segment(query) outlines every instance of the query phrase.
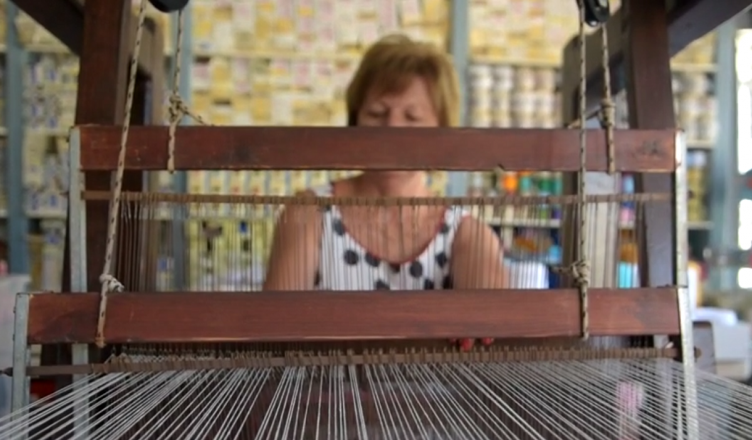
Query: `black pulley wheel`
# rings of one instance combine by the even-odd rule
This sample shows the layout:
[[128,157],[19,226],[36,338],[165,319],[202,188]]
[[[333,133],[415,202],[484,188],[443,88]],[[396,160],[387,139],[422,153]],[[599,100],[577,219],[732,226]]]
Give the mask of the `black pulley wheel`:
[[610,9],[609,0],[578,0],[584,2],[585,10],[585,21],[589,26],[594,27],[601,25],[608,21],[610,14]]
[[184,8],[188,4],[189,0],[149,0],[152,5],[161,12],[166,13],[176,12]]

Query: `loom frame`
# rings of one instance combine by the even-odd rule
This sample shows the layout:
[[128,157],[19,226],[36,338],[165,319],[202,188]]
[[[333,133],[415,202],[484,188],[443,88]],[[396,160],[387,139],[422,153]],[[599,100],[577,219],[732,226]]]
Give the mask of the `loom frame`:
[[[456,296],[445,292],[335,293],[293,292],[246,295],[242,293],[213,292],[153,293],[114,293],[110,295],[108,326],[104,329],[110,343],[144,342],[259,341],[382,339],[398,340],[457,337],[459,331],[491,337],[530,338],[576,337],[579,333],[579,299],[576,289],[558,289],[538,291],[506,289],[503,293],[475,290]],[[207,156],[214,158],[214,169],[313,169],[309,162],[290,160],[288,151],[303,141],[320,159],[319,167],[326,169],[393,168],[410,169],[447,166],[470,171],[487,169],[503,157],[505,170],[526,170],[540,157],[550,157],[540,168],[577,169],[576,161],[567,159],[579,148],[576,130],[449,129],[444,131],[426,148],[408,148],[416,136],[432,136],[429,130],[365,130],[349,128],[179,127],[175,165],[180,169],[207,169]],[[94,342],[99,293],[19,293],[16,306],[13,390],[13,409],[25,407],[28,385],[27,370],[30,344],[64,343],[85,346]],[[655,289],[591,289],[592,336],[680,334],[686,322],[681,299],[686,296],[680,286]],[[86,172],[113,170],[117,163],[96,160],[100,157],[112,157],[120,127],[84,126],[72,129],[70,139],[70,250],[71,292],[87,292],[86,205],[84,198]],[[673,168],[678,188],[686,185],[683,134],[674,130],[655,131],[625,130],[615,136],[625,147],[617,150],[617,168],[622,171],[666,172]],[[164,170],[167,147],[165,127],[133,127],[126,164],[129,170]],[[290,317],[290,307],[300,308],[337,306],[339,320],[349,319],[350,325],[328,326],[326,320],[293,321]],[[385,147],[383,154],[372,153],[370,167],[356,151],[342,159],[342,148],[331,148],[338,133],[352,152],[353,139],[370,139]],[[605,135],[601,130],[591,130],[588,163],[595,169],[607,169]],[[448,154],[455,141],[469,139],[480,154],[459,164]],[[192,316],[199,312],[205,313],[210,303],[211,314],[222,315],[222,325],[213,325],[209,319],[168,323],[175,316]],[[361,310],[368,300],[382,310],[377,319],[368,320],[354,312],[353,306]],[[547,139],[532,151],[520,148],[512,156],[507,145],[519,145],[520,138],[531,141]],[[422,307],[432,299],[432,315],[422,320],[401,310]],[[518,319],[536,310],[547,326],[533,328]],[[203,140],[224,132],[225,147],[207,147]],[[686,212],[686,197],[674,195],[678,212]],[[540,305],[550,301],[556,304],[548,315],[541,317]],[[383,329],[386,323],[398,329],[384,335]],[[264,153],[263,162],[247,151]],[[286,319],[286,326],[268,325]],[[254,314],[243,313],[227,314],[243,310],[254,310]],[[270,148],[269,138],[278,141]]]
[[[16,317],[14,341],[14,367],[13,390],[13,407],[16,408],[16,400],[28,395],[29,378],[25,374],[25,367],[28,362],[28,348],[26,343],[21,344],[18,342],[27,340],[28,321],[25,313],[18,313],[29,309],[29,303],[33,296],[32,294],[20,294],[17,299],[16,310]],[[77,236],[79,240],[69,254],[73,256],[78,255],[84,257],[81,259],[71,258],[71,268],[79,270],[71,275],[72,280],[70,291],[86,291],[87,276],[85,263],[86,259],[86,215],[80,211],[71,210],[71,218],[69,222],[71,226],[70,240]],[[90,60],[88,70],[82,67],[82,71],[92,72],[92,79],[96,79],[100,83],[112,88],[112,82],[102,81],[103,74],[97,75]],[[109,0],[87,0],[86,9],[102,9]],[[683,313],[684,307],[680,307],[683,300],[686,305],[686,288],[679,284],[678,292],[679,292],[678,300],[680,304],[679,313]],[[88,46],[89,51],[83,50],[85,57],[91,59],[94,52],[101,52],[105,50]],[[89,113],[93,115],[91,102],[83,102],[79,104],[79,109],[85,107],[89,109]],[[686,188],[686,181],[682,186],[678,182],[675,187],[678,195],[684,193],[678,188]],[[676,229],[686,231],[686,225],[676,221]],[[74,352],[83,350],[84,356],[88,347],[80,346],[74,348]],[[92,30],[85,30],[84,35],[96,35],[97,33]],[[683,243],[680,241],[676,243],[680,254]],[[92,223],[103,220],[103,218],[91,218]],[[685,319],[681,320],[682,328],[685,328],[686,315],[683,315]],[[705,0],[699,3],[707,5],[710,0]],[[102,39],[111,40],[109,33],[105,32],[108,36]],[[674,176],[675,180],[680,180],[677,172]],[[684,237],[685,234],[678,233],[677,237]],[[684,200],[684,211],[686,211],[686,200]],[[682,203],[677,198],[677,204]],[[694,5],[693,9],[700,9]],[[686,256],[686,249],[682,255]],[[124,49],[121,44],[120,51]],[[612,36],[618,33],[612,32]],[[92,122],[90,121],[77,121],[81,122]],[[75,213],[81,214],[76,217]],[[68,0],[57,0],[59,2]],[[677,208],[677,212],[682,211]]]

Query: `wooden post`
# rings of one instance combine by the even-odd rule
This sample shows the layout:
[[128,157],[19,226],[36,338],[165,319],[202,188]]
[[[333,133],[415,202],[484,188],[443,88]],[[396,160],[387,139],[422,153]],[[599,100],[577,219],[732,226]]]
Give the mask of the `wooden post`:
[[[626,57],[627,93],[630,127],[642,129],[668,129],[677,127],[675,121],[670,63],[667,15],[662,2],[627,1],[625,5],[629,24],[625,41],[627,45]],[[641,279],[644,286],[674,285],[676,264],[673,223],[673,208],[670,202],[650,204],[645,208],[643,241],[640,245]],[[655,174],[637,175],[636,188],[637,192],[672,192],[672,179],[670,174]]]
[[[627,82],[626,87],[630,128],[655,129],[676,128],[674,110],[669,45],[669,34],[667,13],[662,2],[648,2],[641,0],[628,0],[624,6],[624,16],[628,24],[623,40],[625,46],[624,57]],[[669,202],[656,202],[645,206],[641,225],[634,225],[644,232],[638,236],[640,280],[642,286],[676,285],[676,240],[687,237],[676,237],[674,225],[676,220],[674,205]],[[677,404],[671,400],[675,377],[662,377],[663,390],[647,392],[647,406],[654,409],[649,414],[645,414],[645,429],[655,429],[660,430],[678,428],[671,415],[684,408],[671,407]],[[637,174],[634,189],[638,192],[656,192],[665,193],[675,191],[671,174]],[[665,344],[666,337],[657,334],[655,338],[634,338],[640,345]]]
[[[75,124],[121,125],[123,121],[130,54],[133,43],[133,17],[130,0],[87,0],[84,7],[84,25],[78,84]],[[139,73],[134,101],[131,125],[143,125],[149,119],[161,118],[161,113],[153,110],[161,106],[164,86],[163,71],[163,40],[161,32],[156,32],[150,44],[157,47],[149,47],[155,64],[149,71],[154,72],[151,78]],[[89,202],[86,207],[87,235],[85,244],[87,256],[87,279],[85,285],[87,291],[100,291],[99,276],[104,263],[108,202]],[[68,364],[72,360],[68,346],[43,348],[42,363]],[[110,191],[111,174],[107,172],[90,172],[85,175],[86,189]],[[123,189],[127,191],[141,191],[143,179],[141,172],[130,172],[124,176]],[[71,291],[70,248],[66,239],[63,268],[63,291]],[[149,91],[154,95],[151,109],[146,109]],[[68,222],[66,234],[70,234],[70,223]],[[93,349],[89,356],[99,356]],[[159,28],[152,21],[149,26]],[[58,386],[66,384],[59,382]]]

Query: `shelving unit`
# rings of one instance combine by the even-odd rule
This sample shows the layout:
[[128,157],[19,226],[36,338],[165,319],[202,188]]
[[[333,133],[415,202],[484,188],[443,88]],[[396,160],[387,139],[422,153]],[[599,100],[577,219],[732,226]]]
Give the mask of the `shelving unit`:
[[[513,127],[560,126],[558,76],[563,44],[577,31],[576,2],[557,0],[472,0],[465,2],[446,0],[381,0],[377,2],[348,2],[341,0],[276,0],[234,1],[192,0],[186,20],[181,87],[193,110],[215,124],[254,125],[343,125],[345,121],[344,89],[366,47],[383,34],[401,31],[418,39],[432,41],[452,54],[465,95],[463,111],[467,125]],[[11,271],[38,273],[54,270],[39,268],[39,262],[61,257],[55,246],[62,242],[61,227],[65,214],[64,186],[67,129],[72,123],[77,71],[75,58],[43,30],[18,14],[12,3],[3,3],[2,11],[6,11],[5,46],[0,48],[6,59],[4,108],[26,108],[25,112],[5,113],[7,130],[0,127],[0,138],[7,144],[4,155],[7,187],[0,193],[9,195],[0,212],[8,221],[1,222],[9,239]],[[712,35],[696,43],[674,59],[678,119],[693,139],[689,142],[694,165],[711,162],[716,146],[714,120],[699,121],[696,102],[713,107],[713,81],[716,71]],[[258,193],[282,195],[352,174],[348,172],[324,172],[224,173],[198,172],[190,173],[157,173],[155,190],[200,193]],[[492,173],[484,175],[436,172],[429,179],[437,195],[489,194],[521,189],[555,195],[561,186],[557,176],[514,176]],[[691,199],[700,201],[690,219],[690,239],[696,254],[700,253],[713,226],[704,207],[707,198],[701,184],[692,190]],[[559,229],[559,219],[504,218],[488,218],[489,222],[507,236],[519,230],[544,232]],[[164,21],[168,55],[173,52],[175,23],[155,14]],[[45,178],[43,170],[55,167],[57,179]],[[692,182],[708,181],[698,171]],[[258,242],[268,241],[268,237],[256,237]],[[55,280],[42,287],[54,288]],[[625,214],[625,230],[630,218]]]

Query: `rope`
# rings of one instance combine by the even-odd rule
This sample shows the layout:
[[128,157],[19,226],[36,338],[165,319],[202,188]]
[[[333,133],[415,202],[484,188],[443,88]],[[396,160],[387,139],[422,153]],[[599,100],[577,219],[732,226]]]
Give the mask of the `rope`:
[[587,170],[586,119],[587,106],[586,97],[587,76],[586,67],[585,6],[584,1],[579,1],[579,33],[580,67],[580,94],[579,98],[580,110],[580,169],[578,175],[578,186],[579,196],[578,213],[580,225],[576,259],[570,268],[570,273],[579,291],[581,303],[582,337],[586,341],[589,337],[589,301],[588,292],[590,271],[588,262],[586,258],[586,240],[587,226],[585,206],[586,201],[585,186],[585,175]]
[[607,25],[605,22],[601,27],[602,58],[604,94],[601,104],[601,113],[600,117],[601,127],[605,129],[606,135],[608,162],[608,173],[612,176],[615,172],[615,156],[614,135],[613,133],[615,121],[615,104],[612,98],[610,79],[609,57]]
[[188,116],[202,125],[209,125],[205,119],[198,115],[192,112],[184,101],[180,93],[180,75],[182,67],[182,62],[181,58],[184,27],[184,21],[183,8],[178,13],[177,38],[175,56],[175,68],[173,74],[173,83],[172,92],[169,101],[169,123],[168,158],[167,170],[172,174],[175,168],[174,159],[174,155],[176,139],[176,131],[177,127],[184,116]]
[[[138,22],[133,53],[130,65],[124,120],[119,153],[118,166],[114,180],[114,186],[109,214],[108,233],[104,269],[99,279],[102,286],[99,309],[96,339],[96,344],[100,347],[104,346],[104,330],[106,319],[108,292],[123,292],[124,286],[111,274],[115,240],[118,224],[118,218],[122,193],[122,182],[125,166],[125,158],[136,79],[137,65],[141,44],[146,14],[146,0],[140,0]],[[188,116],[202,125],[209,125],[205,119],[190,110],[180,95],[180,74],[182,67],[181,57],[184,28],[184,12],[182,8],[178,13],[177,37],[172,91],[169,101],[169,119],[168,164],[167,168],[170,173],[174,173],[174,156],[176,128],[184,116]]]
[[[582,128],[586,121],[593,117],[598,117],[601,126],[606,132],[607,155],[608,167],[608,172],[611,176],[616,172],[615,161],[615,146],[614,139],[615,117],[615,104],[612,97],[609,61],[608,35],[607,22],[601,25],[602,64],[603,74],[603,85],[604,89],[600,107],[591,112],[581,113],[580,117],[570,123],[565,127],[569,129]],[[584,52],[584,47],[581,43],[580,50]]]
[[111,275],[115,240],[117,231],[126,153],[136,80],[137,66],[146,14],[146,0],[140,0],[138,22],[133,53],[131,58],[124,117],[118,160],[118,164],[114,179],[114,185],[112,199],[109,209],[109,216],[104,267],[100,278],[101,290],[98,319],[95,341],[100,348],[104,346],[104,331],[106,316],[108,293],[122,291],[124,286]]

